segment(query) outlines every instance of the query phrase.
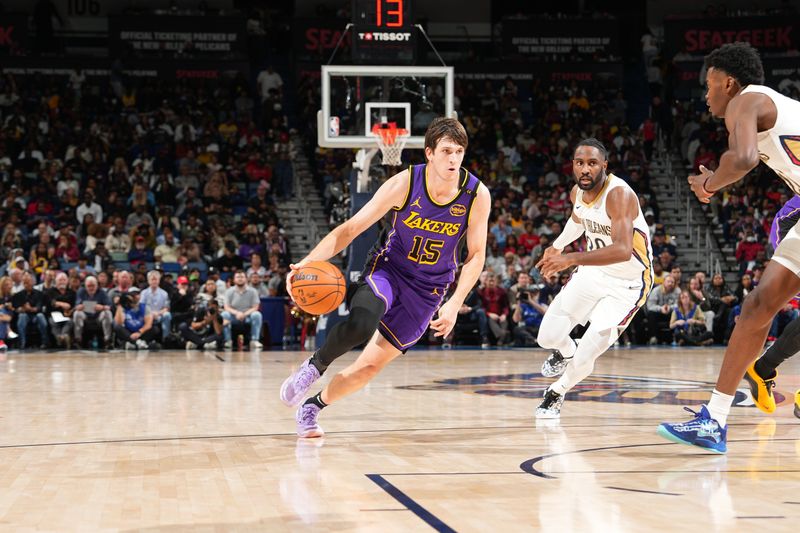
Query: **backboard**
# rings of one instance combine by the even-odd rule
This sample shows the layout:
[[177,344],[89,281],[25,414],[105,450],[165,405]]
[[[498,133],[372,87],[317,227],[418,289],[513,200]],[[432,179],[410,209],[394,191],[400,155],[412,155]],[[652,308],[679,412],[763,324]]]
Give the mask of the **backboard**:
[[453,67],[405,66],[322,65],[321,80],[322,109],[318,113],[318,144],[323,147],[340,148],[373,148],[377,146],[374,136],[370,134],[373,124],[383,122],[395,122],[398,128],[404,128],[411,133],[404,147],[419,149],[424,147],[424,133],[432,119],[441,116],[455,117],[453,97]]

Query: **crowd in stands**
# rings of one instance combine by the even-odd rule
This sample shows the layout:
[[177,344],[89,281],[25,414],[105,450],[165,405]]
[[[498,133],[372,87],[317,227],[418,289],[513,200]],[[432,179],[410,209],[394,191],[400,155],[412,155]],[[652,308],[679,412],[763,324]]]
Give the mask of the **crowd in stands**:
[[231,342],[231,328],[243,331],[254,346],[260,346],[261,318],[255,302],[263,296],[285,296],[285,273],[292,258],[290,244],[282,233],[275,202],[294,194],[292,157],[296,150],[282,105],[282,85],[269,68],[253,88],[245,78],[171,81],[141,78],[93,78],[76,71],[70,77],[7,74],[0,81],[0,335],[1,348],[12,338],[17,347],[89,346],[88,331],[100,346],[156,347],[164,343],[182,343],[179,333],[187,327],[193,331],[216,330],[215,321],[205,322],[206,311],[218,304],[223,344]]
[[[318,148],[313,128],[301,129],[301,143],[293,143],[283,105],[283,79],[270,68],[259,74],[255,89],[243,78],[216,81],[96,79],[77,72],[67,78],[7,75],[0,82],[0,339],[14,338],[17,346],[88,346],[88,331],[102,348],[113,345],[143,348],[186,341],[195,346],[232,343],[231,328],[259,343],[261,319],[252,296],[285,296],[284,278],[292,253],[278,220],[276,202],[293,195],[292,155],[307,149],[332,227],[348,217],[353,151]],[[697,104],[665,104],[655,94],[650,117],[635,127],[629,124],[628,104],[615,84],[576,81],[551,85],[539,79],[522,82],[507,80],[456,80],[456,108],[471,140],[464,166],[483,180],[493,197],[485,271],[461,310],[463,318],[445,344],[534,346],[539,323],[550,302],[569,279],[569,272],[545,280],[534,266],[560,230],[571,209],[568,193],[572,185],[571,151],[579,139],[596,136],[609,148],[609,171],[627,181],[638,194],[653,245],[656,288],[619,343],[726,343],[746,295],[757,285],[769,252],[766,241],[773,214],[788,198],[785,188],[762,165],[740,184],[715,197],[711,210],[739,259],[741,283],[731,290],[720,275],[699,272],[685,279],[674,243],[660,220],[658,202],[650,186],[650,169],[658,130],[692,168],[702,164],[712,169],[726,143],[725,129]],[[296,98],[299,122],[313,124],[320,100],[318,79],[309,78],[299,83]],[[799,312],[790,303],[774,323],[773,337]],[[422,162],[421,152],[406,150],[404,162]],[[785,89],[797,97],[796,85]]]

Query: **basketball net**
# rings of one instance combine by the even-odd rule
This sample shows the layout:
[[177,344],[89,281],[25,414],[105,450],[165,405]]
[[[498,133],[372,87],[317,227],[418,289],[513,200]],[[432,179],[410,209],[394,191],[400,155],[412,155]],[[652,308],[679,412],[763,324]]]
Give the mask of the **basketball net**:
[[402,128],[397,128],[395,121],[374,124],[372,130],[372,134],[376,137],[376,141],[382,153],[382,165],[387,166],[398,166],[402,164],[401,154],[408,138],[409,134],[407,130]]

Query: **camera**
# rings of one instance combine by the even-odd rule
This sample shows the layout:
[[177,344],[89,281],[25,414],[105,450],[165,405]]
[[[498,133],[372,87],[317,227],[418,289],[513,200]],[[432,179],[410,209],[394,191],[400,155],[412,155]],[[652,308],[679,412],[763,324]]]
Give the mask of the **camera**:
[[208,309],[208,313],[211,315],[216,315],[217,311],[216,307],[210,306]]
[[125,309],[131,309],[132,305],[132,300],[130,295],[126,294],[122,294],[119,298],[119,305]]

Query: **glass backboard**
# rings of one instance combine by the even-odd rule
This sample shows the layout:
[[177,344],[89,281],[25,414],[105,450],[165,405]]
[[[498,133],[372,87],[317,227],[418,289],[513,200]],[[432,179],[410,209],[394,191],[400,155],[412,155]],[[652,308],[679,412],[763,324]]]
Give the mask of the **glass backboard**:
[[425,131],[432,120],[440,116],[455,117],[453,98],[453,67],[332,65],[322,67],[321,80],[322,109],[318,113],[318,144],[323,147],[340,148],[370,148],[376,146],[375,138],[370,134],[373,124],[383,122],[395,122],[397,126],[411,132],[405,148],[423,148]]

